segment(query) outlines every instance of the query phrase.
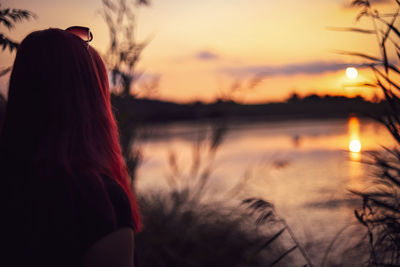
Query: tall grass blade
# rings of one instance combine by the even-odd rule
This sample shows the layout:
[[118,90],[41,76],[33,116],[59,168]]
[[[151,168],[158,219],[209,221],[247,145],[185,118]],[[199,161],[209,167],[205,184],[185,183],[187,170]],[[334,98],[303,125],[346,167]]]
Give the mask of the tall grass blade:
[[333,50],[333,52],[340,54],[351,56],[354,56],[359,57],[370,60],[376,62],[382,63],[382,60],[376,57],[362,53],[357,52],[353,52],[340,50]]
[[354,32],[366,34],[376,34],[376,31],[374,30],[366,29],[351,27],[333,27],[329,26],[328,28],[327,26],[327,30],[333,31],[337,31]]
[[271,238],[267,241],[261,246],[251,255],[247,261],[246,265],[244,266],[248,266],[251,262],[252,263],[254,259],[261,251],[267,247],[281,235],[285,230],[285,228],[284,228],[279,231]]
[[284,258],[297,248],[297,246],[295,246],[291,248],[284,253],[277,259],[269,265],[267,266],[271,267],[278,263]]

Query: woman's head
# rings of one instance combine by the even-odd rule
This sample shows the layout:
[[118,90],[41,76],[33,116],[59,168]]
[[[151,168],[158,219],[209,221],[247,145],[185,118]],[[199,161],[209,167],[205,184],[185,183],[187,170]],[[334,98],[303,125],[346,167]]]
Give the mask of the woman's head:
[[[107,73],[103,62],[97,52],[80,38],[69,32],[58,29],[49,29],[31,33],[22,42],[19,47],[11,74],[5,120],[0,142],[3,163],[7,163],[9,169],[16,171],[23,169],[43,177],[51,177],[57,173],[62,172],[71,176],[81,175],[96,176],[106,175],[117,180],[129,194],[126,168],[120,151],[117,127],[111,109]],[[131,199],[134,211],[136,210],[134,200]],[[138,221],[136,212],[134,220]]]
[[[79,38],[68,32],[56,28],[32,33],[25,38],[19,48],[14,64],[10,80],[7,111],[4,134],[17,135],[20,139],[15,141],[15,146],[26,152],[33,153],[34,161],[57,161],[66,164],[73,164],[65,158],[72,154],[78,154],[77,150],[82,151],[83,146],[87,146],[87,150],[101,149],[96,147],[93,132],[97,132],[93,128],[101,129],[109,119],[105,113],[107,106],[106,92],[94,69],[90,53],[84,42]],[[15,150],[8,153],[20,153],[24,151]],[[75,166],[61,166],[68,169]],[[77,158],[70,158],[71,162]]]

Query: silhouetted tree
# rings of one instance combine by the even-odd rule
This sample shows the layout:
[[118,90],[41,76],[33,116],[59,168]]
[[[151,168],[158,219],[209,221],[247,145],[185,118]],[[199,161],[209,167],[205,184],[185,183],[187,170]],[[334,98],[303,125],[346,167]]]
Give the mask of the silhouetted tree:
[[301,99],[297,93],[293,92],[290,96],[287,101],[289,103],[296,103],[300,101]]
[[135,31],[135,25],[136,27],[134,9],[142,5],[146,6],[150,4],[150,0],[127,1],[129,0],[102,0],[103,6],[102,15],[108,27],[110,42],[109,47],[105,55],[105,59],[111,72],[112,76],[111,82],[115,90],[124,96],[129,95],[133,84],[141,75],[141,73],[137,71],[137,63],[139,62],[143,49],[148,45],[148,40],[143,41],[141,42],[136,40]]
[[[111,100],[116,109],[115,115],[117,120],[120,133],[120,138],[121,148],[132,180],[135,180],[136,172],[142,158],[140,150],[134,147],[134,142],[138,130],[138,126],[131,108],[135,103],[134,95],[131,92],[131,87],[138,79],[143,74],[137,70],[137,65],[143,50],[148,43],[148,40],[140,42],[136,40],[135,30],[136,26],[134,10],[142,5],[146,6],[150,5],[150,0],[102,0],[103,7],[102,14],[108,28],[110,41],[108,49],[104,56],[106,62],[111,73],[111,83],[113,91]],[[148,88],[154,91],[158,85],[158,81],[151,84],[147,84]]]
[[[15,26],[15,24],[23,21],[24,20],[28,20],[37,16],[35,14],[27,10],[19,9],[1,8],[0,4],[0,25],[5,26],[8,30],[12,30]],[[11,53],[18,48],[19,43],[11,39],[2,32],[0,32],[0,45],[2,48],[2,52],[8,48]],[[0,77],[4,75],[10,71],[11,67],[7,67],[0,70]]]

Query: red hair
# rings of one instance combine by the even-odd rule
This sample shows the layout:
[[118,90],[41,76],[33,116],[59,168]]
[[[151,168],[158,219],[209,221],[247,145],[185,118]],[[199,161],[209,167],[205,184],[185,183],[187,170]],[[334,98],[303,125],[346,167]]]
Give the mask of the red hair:
[[[124,190],[130,201],[135,231],[139,231],[140,227],[138,209],[120,147],[118,130],[111,108],[107,71],[99,54],[79,38],[71,33],[58,29],[50,29],[31,33],[23,41],[18,50],[11,75],[5,121],[0,142],[1,150],[1,164],[9,173],[34,174],[38,177],[53,179],[55,177],[68,177],[71,189],[90,195],[93,184],[98,184],[105,191],[101,176],[107,176],[115,180]],[[115,219],[114,211],[111,207],[107,212]],[[94,201],[105,196],[96,196]]]

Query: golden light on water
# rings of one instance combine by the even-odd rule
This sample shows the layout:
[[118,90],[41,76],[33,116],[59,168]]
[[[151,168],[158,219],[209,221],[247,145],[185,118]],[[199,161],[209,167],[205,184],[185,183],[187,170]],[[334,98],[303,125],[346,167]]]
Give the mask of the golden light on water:
[[348,122],[349,136],[349,143],[348,148],[350,153],[350,157],[352,160],[359,161],[361,156],[360,154],[362,147],[362,145],[360,141],[360,125],[359,121],[357,117],[351,117]]
[[346,70],[346,76],[351,79],[354,79],[358,77],[358,72],[356,68],[352,67],[348,67]]
[[349,150],[352,152],[357,153],[361,151],[361,144],[359,140],[351,140],[349,144]]
[[350,117],[348,121],[348,131],[349,141],[348,146],[350,161],[348,162],[349,172],[349,187],[353,189],[359,189],[363,188],[363,182],[362,178],[363,170],[361,162],[360,164],[361,158],[361,153],[362,145],[360,139],[360,123],[358,117]]

